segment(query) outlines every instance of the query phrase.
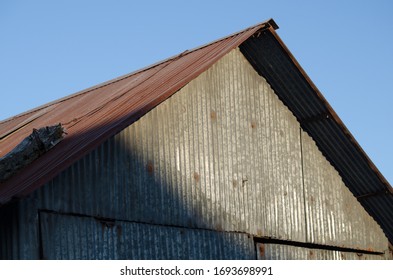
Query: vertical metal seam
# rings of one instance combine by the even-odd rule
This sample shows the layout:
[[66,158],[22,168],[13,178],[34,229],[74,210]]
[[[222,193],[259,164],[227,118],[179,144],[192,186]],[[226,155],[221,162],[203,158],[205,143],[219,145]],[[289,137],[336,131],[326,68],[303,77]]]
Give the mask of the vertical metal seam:
[[300,149],[301,169],[301,179],[303,190],[303,205],[304,209],[305,229],[305,241],[308,242],[312,242],[309,240],[308,231],[308,215],[306,199],[306,191],[304,173],[304,161],[303,148],[302,129],[303,128],[299,127],[299,131]]

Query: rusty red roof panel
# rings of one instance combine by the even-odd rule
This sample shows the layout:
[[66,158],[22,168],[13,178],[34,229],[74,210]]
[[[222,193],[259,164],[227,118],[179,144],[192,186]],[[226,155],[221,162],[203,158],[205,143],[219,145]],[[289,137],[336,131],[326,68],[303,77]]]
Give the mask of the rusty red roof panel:
[[61,123],[65,129],[67,134],[59,144],[24,169],[18,174],[0,185],[0,204],[6,203],[14,197],[27,195],[50,180],[66,168],[109,138],[128,126],[147,112],[176,92],[208,68],[231,50],[235,48],[259,30],[271,26],[276,29],[275,23],[271,20],[194,50],[185,52],[179,55],[145,69],[113,80],[48,104],[25,113],[6,120],[0,123],[0,158],[6,154],[31,133],[33,129]]

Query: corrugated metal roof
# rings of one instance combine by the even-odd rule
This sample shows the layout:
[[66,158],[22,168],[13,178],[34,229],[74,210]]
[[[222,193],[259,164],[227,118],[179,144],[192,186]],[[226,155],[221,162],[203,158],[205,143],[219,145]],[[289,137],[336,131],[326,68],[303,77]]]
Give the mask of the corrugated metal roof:
[[31,133],[32,129],[60,123],[64,126],[68,134],[58,145],[26,168],[19,174],[0,185],[0,204],[4,204],[14,197],[26,195],[45,183],[100,144],[129,125],[177,91],[212,65],[231,50],[239,46],[243,53],[256,70],[265,77],[281,100],[289,107],[304,128],[313,138],[325,156],[335,167],[343,178],[345,183],[366,209],[379,223],[391,241],[393,240],[393,225],[392,221],[393,205],[393,189],[371,161],[283,43],[274,30],[278,26],[271,20],[194,50],[186,52],[157,64],[56,101],[4,121],[0,123],[0,156],[3,156],[14,148],[20,141]]
[[11,118],[0,123],[0,157],[9,152],[22,140],[31,133],[33,128],[38,128],[60,123],[65,127],[67,135],[56,147],[27,167],[19,174],[0,186],[0,204],[4,204],[13,197],[27,194],[41,186],[60,172],[104,141],[129,125],[181,88],[208,68],[231,50],[238,46],[258,30],[271,25],[267,22],[255,26],[200,48],[184,53],[138,72],[127,75],[48,104],[21,115]]

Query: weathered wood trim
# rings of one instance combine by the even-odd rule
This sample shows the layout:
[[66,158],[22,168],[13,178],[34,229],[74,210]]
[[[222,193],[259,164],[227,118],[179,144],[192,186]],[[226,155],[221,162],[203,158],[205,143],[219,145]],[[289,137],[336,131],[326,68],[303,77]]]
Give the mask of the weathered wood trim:
[[50,149],[63,139],[63,136],[65,132],[61,124],[58,124],[53,126],[49,126],[37,129],[33,129],[33,132],[18,144],[14,149],[4,156],[0,158],[0,183],[3,182],[9,178],[14,175],[20,170],[32,162]]

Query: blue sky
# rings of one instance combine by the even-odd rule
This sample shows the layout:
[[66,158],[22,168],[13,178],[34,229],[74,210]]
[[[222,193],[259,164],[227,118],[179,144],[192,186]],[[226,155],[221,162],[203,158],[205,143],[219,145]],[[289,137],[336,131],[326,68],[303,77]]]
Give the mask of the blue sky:
[[391,124],[393,120],[393,96],[390,84],[393,80],[393,1],[386,0],[360,1],[281,1],[249,1],[245,0],[239,1],[149,1],[99,0],[37,1],[0,0],[0,82],[1,88],[0,121],[27,110],[94,85],[141,68],[173,55],[209,42],[273,17],[280,27],[278,33],[288,47],[369,156],[389,182],[393,184],[393,152]]

